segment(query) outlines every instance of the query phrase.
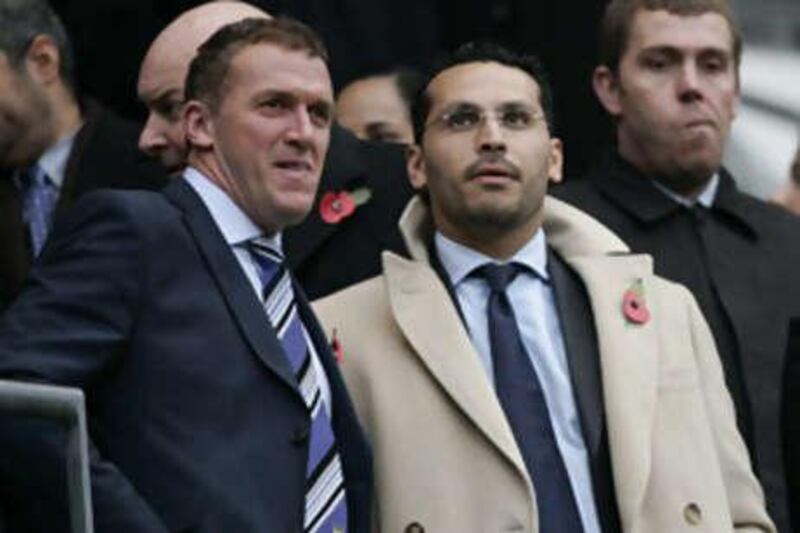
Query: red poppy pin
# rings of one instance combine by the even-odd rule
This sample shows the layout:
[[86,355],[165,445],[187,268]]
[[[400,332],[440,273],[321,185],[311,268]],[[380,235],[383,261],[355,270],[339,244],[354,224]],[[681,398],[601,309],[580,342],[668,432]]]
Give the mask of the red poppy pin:
[[650,312],[647,306],[645,298],[643,281],[640,279],[635,282],[626,291],[624,295],[622,308],[624,316],[629,323],[640,325],[646,324],[650,318]]
[[330,345],[331,350],[337,363],[342,363],[344,357],[344,353],[341,344],[338,339],[337,335],[337,331],[334,327],[332,334]]
[[357,207],[363,205],[370,199],[372,194],[370,190],[366,188],[360,188],[350,192],[344,191],[337,192],[333,191],[329,191],[324,194],[320,202],[319,209],[320,216],[325,223],[330,224],[337,224],[354,213]]

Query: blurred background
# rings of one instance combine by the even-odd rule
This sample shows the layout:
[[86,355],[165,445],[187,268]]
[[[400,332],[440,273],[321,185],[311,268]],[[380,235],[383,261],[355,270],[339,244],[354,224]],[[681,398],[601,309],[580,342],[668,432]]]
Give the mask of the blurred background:
[[[338,88],[355,78],[394,67],[423,65],[442,51],[468,40],[490,39],[539,55],[548,67],[555,90],[558,131],[565,143],[567,177],[571,179],[582,174],[610,138],[610,125],[591,91],[590,74],[594,64],[597,27],[606,1],[596,0],[250,0],[273,14],[287,14],[306,22],[321,33],[331,51],[333,80]],[[788,169],[798,142],[800,118],[800,0],[733,0],[746,39],[742,71],[743,107],[734,128],[726,160],[743,188],[761,197],[769,197],[788,176]],[[130,118],[142,119],[144,115],[135,91],[138,66],[151,40],[177,14],[201,2],[197,0],[51,0],[73,36],[78,60],[78,74],[82,91]]]
[[764,198],[772,196],[785,181],[800,138],[798,131],[800,127],[800,0],[733,0],[745,40],[745,49],[741,73],[743,105],[735,122],[726,155],[726,164],[737,178],[741,187],[752,194]]

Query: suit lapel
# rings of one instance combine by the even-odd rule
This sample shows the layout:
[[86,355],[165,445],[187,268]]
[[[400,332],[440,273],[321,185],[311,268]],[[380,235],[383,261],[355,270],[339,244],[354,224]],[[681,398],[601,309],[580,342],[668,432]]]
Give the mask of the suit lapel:
[[597,338],[587,297],[580,282],[564,263],[562,259],[548,248],[548,268],[552,281],[566,352],[569,362],[569,369],[580,414],[584,438],[589,452],[592,458],[597,458],[603,429],[604,415]]
[[266,315],[244,273],[202,201],[184,180],[177,180],[165,188],[164,194],[184,212],[186,223],[207,263],[209,271],[219,286],[220,290],[244,336],[261,361],[276,374],[293,390],[298,392],[294,377],[282,347],[267,319]]
[[447,291],[435,272],[424,263],[407,261],[397,256],[386,254],[384,258],[384,271],[388,287],[391,308],[398,326],[432,376],[459,408],[527,479],[526,469],[510,428],[472,344]]
[[658,310],[650,306],[651,318],[647,323],[639,325],[627,322],[622,309],[623,295],[640,279],[644,284],[644,295],[654,294],[651,258],[641,255],[611,255],[606,257],[574,257],[565,259],[584,281],[590,299],[598,338],[610,452],[618,506],[623,527],[634,523],[634,517],[639,515],[651,469],[652,428],[657,396],[658,370],[658,341],[655,323],[659,320]]

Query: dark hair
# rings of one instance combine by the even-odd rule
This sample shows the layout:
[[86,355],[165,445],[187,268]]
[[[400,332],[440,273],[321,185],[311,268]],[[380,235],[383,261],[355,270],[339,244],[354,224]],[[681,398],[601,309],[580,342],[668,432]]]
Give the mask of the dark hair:
[[799,144],[795,156],[792,166],[791,171],[791,178],[795,184],[800,185],[800,146]]
[[410,109],[415,97],[421,86],[423,81],[422,75],[418,70],[408,67],[401,67],[387,72],[387,74],[392,76],[396,87],[400,95],[406,106]]
[[654,11],[663,10],[675,15],[684,16],[696,16],[708,13],[715,13],[721,15],[728,23],[732,35],[734,56],[737,68],[740,62],[742,49],[742,38],[731,7],[728,0],[612,0],[606,7],[600,30],[599,53],[599,62],[616,72],[622,57],[628,46],[631,30],[636,13],[641,10]]
[[[540,101],[549,130],[553,132],[555,127],[553,97],[547,74],[540,60],[532,55],[518,54],[498,44],[486,42],[471,42],[460,46],[450,54],[443,57],[435,63],[433,67],[423,75],[422,82],[412,103],[411,110],[415,142],[420,143],[424,133],[426,121],[431,107],[431,103],[428,88],[432,80],[442,72],[458,65],[477,62],[494,62],[506,66],[520,69],[530,76],[539,85],[540,95]],[[491,84],[491,79],[486,81]]]
[[327,63],[328,55],[320,37],[309,27],[295,20],[288,18],[267,19],[258,17],[245,19],[222,27],[200,46],[196,55],[190,65],[185,86],[185,100],[201,100],[215,110],[219,103],[221,90],[224,85],[232,60],[237,53],[246,47],[258,44],[272,44],[293,51],[306,51],[310,57],[318,57]]
[[56,44],[60,57],[60,74],[66,85],[71,88],[75,88],[74,57],[71,43],[62,22],[46,1],[42,0],[0,0],[0,49],[8,58],[11,65],[17,70],[22,64],[29,49],[35,38],[39,35],[48,35]]

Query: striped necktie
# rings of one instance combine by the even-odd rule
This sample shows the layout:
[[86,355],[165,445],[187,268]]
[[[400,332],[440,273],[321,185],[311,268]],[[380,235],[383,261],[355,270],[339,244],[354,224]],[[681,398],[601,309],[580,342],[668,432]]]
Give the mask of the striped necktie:
[[52,218],[57,199],[58,192],[42,167],[37,164],[23,171],[19,178],[23,195],[23,219],[29,230],[31,242],[31,249],[33,257],[38,256],[44,245],[51,226]]
[[298,387],[311,416],[311,427],[309,443],[309,455],[306,472],[305,510],[303,532],[339,533],[347,531],[347,510],[342,467],[329,417],[324,404],[318,380],[325,378],[316,374],[317,365],[312,364],[312,357],[318,356],[298,313],[290,272],[285,268],[283,254],[264,238],[257,238],[250,241],[249,249],[257,265],[263,288],[262,298],[269,319],[274,328],[297,380]]

